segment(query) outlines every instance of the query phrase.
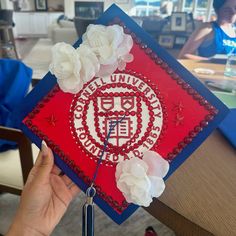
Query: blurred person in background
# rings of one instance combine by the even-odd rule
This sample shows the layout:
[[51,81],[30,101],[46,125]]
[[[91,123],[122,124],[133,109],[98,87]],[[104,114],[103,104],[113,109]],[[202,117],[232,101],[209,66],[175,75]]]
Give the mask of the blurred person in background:
[[236,47],[236,32],[235,28],[236,18],[236,0],[213,0],[213,6],[216,13],[217,17],[216,21],[203,23],[201,27],[195,30],[186,43],[180,52],[179,57],[181,59],[206,60],[215,55],[216,54],[230,54]]

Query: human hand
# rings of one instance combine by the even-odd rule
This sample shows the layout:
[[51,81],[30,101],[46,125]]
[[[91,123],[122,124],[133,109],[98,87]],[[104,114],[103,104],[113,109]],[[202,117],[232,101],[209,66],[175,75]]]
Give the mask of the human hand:
[[60,169],[54,165],[54,158],[51,149],[46,146],[46,144],[42,144],[42,148],[37,158],[36,162],[29,175],[23,190],[19,207],[12,225],[6,236],[19,235],[31,235],[29,236],[38,235],[50,235],[53,230],[64,214],[73,198],[79,191],[79,189],[66,175],[60,176]]

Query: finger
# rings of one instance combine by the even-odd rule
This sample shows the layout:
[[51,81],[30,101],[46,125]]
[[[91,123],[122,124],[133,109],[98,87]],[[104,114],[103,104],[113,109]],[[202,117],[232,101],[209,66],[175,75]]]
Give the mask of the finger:
[[42,158],[43,156],[47,156],[50,151],[51,153],[51,149],[47,147],[46,143],[44,142],[46,141],[42,141],[41,148],[40,152],[39,153],[34,166],[36,167],[36,168],[40,166],[42,162]]
[[54,163],[54,159],[53,154],[50,148],[49,149],[44,141],[42,143],[41,151],[39,154],[39,158],[42,160],[37,162],[37,165],[35,165],[36,170],[37,178],[38,181],[47,180],[47,181],[49,180],[49,176],[52,170]]
[[72,182],[72,181],[68,176],[64,175],[61,177],[63,181],[67,186],[71,184]]
[[41,149],[38,155],[34,165],[35,168],[38,168],[42,163],[43,156],[47,156],[50,152],[52,152],[50,148],[49,149],[44,141],[42,143]]
[[35,167],[39,166],[42,160],[42,158],[41,151],[39,151],[37,158],[35,162],[34,167]]
[[61,173],[61,169],[56,165],[54,165],[51,172],[52,174],[59,175]]
[[65,174],[62,170],[59,174],[59,176],[63,176]]
[[70,192],[70,191],[67,187],[63,182],[59,175],[51,175],[50,178],[51,185],[53,190],[53,195],[62,202],[65,205],[66,209],[73,198]]
[[40,161],[41,163],[42,155],[40,153],[39,151],[39,153],[35,162],[35,163],[28,176],[27,182],[31,182],[36,174],[37,170],[37,166],[39,166]]
[[73,198],[81,191],[77,185],[75,184],[73,184],[70,189],[70,192]]
[[37,158],[34,165],[29,174],[27,179],[27,183],[31,182],[37,174],[37,171],[38,167],[42,161],[42,155],[41,150],[38,154]]

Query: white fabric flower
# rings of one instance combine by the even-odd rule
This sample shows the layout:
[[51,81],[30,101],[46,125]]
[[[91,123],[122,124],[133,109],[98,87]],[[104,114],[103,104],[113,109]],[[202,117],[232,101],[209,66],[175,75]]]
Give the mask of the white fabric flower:
[[99,69],[99,63],[97,59],[95,54],[87,47],[82,45],[77,49],[68,44],[61,42],[63,43],[58,43],[53,46],[52,51],[52,62],[49,67],[50,72],[56,76],[60,88],[65,92],[69,92],[75,94],[82,89],[84,83],[92,79],[95,75]]
[[50,72],[56,76],[57,77],[57,81],[60,87],[64,92],[68,92],[75,93],[80,89],[82,88],[83,84],[82,80],[80,80],[80,77],[81,63],[79,59],[79,55],[77,54],[75,49],[70,45],[62,42],[63,43],[58,43],[53,46],[52,51],[52,61],[49,67]]
[[118,25],[107,26],[99,25],[92,25],[92,24],[88,26],[86,33],[82,36],[83,44],[89,46],[96,55],[99,61],[100,65],[100,69],[96,76],[104,76],[112,74],[116,69],[123,70],[128,62],[131,62],[133,59],[133,55],[129,53],[133,45],[132,36],[125,34],[122,27]]
[[129,53],[133,45],[132,37],[130,35],[124,34],[123,28],[118,25],[109,26],[97,25],[89,25],[89,26],[86,32],[83,36],[83,43],[76,49],[70,45],[65,43],[57,43],[52,49],[52,61],[49,67],[50,72],[55,75],[60,88],[65,92],[73,93],[74,94],[79,92],[83,87],[84,83],[90,81],[93,77],[98,76],[102,77],[111,75],[117,68],[120,70],[124,70],[127,63],[133,61],[133,55]]
[[100,65],[98,60],[96,56],[91,50],[90,48],[89,48],[85,45],[81,44],[76,50],[79,55],[80,60],[82,65],[80,74],[81,78],[84,82],[87,82],[91,80],[99,70],[100,69]]
[[146,151],[143,155],[143,159],[135,158],[118,163],[116,170],[116,180],[118,189],[122,192],[127,202],[148,207],[152,201],[152,197],[159,197],[165,189],[163,178],[167,173],[169,169],[169,163],[160,156],[160,155],[153,151]]

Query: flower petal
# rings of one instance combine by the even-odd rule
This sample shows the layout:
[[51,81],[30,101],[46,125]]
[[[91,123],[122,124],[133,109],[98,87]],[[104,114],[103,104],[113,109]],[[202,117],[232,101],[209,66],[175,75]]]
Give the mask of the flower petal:
[[122,59],[127,63],[129,63],[133,61],[134,60],[134,56],[131,54],[127,54],[123,56]]
[[116,70],[118,66],[117,64],[107,65],[102,65],[101,63],[100,68],[100,69],[96,74],[97,77],[103,77],[111,75]]
[[148,166],[148,172],[147,170],[148,175],[153,176],[161,177],[162,178],[168,173],[169,167],[169,163],[164,159],[157,153],[153,151],[145,151],[143,154],[143,160]]
[[125,69],[126,65],[125,61],[124,60],[120,60],[118,63],[118,70],[123,71]]
[[147,165],[144,161],[139,158],[135,157],[134,158],[118,163],[116,169],[116,180],[118,189],[122,192],[128,203],[132,202],[132,203],[144,206],[148,206],[152,200],[152,194],[151,196],[152,188],[152,184],[150,179],[147,175],[148,166]]
[[126,161],[121,161],[123,162],[119,162],[116,166],[116,172],[115,173],[116,181],[119,179],[121,174],[123,170],[124,162]]
[[79,55],[82,67],[80,72],[80,76],[83,81],[86,82],[90,81],[100,69],[100,65],[98,60],[96,56],[90,48],[83,44],[76,50]]
[[[82,81],[80,80],[77,82],[75,82],[76,78],[72,77],[74,78],[71,77],[70,79],[66,80],[62,79],[58,79],[57,81],[59,86],[62,90],[62,91],[70,93],[75,94],[82,89],[83,85]],[[72,81],[74,82],[71,82]]]
[[124,70],[126,66],[126,62],[130,61],[131,57],[127,58],[127,60],[122,57],[128,54],[128,56],[130,51],[133,46],[133,41],[131,36],[124,33],[124,31],[122,27],[118,25],[107,26],[107,27],[99,25],[89,25],[86,32],[82,37],[84,45],[90,47],[97,57],[100,64],[100,70],[95,75],[99,77],[109,76],[118,68],[120,70]]
[[130,169],[131,169],[130,172],[131,174],[138,178],[144,178],[146,176],[146,172],[144,167],[141,165],[137,163],[137,164],[132,165]]
[[163,192],[165,188],[165,184],[162,178],[161,178],[154,176],[149,176],[149,177],[151,184],[151,189],[150,189],[152,197],[159,197]]

